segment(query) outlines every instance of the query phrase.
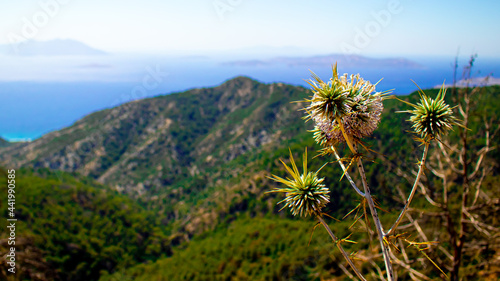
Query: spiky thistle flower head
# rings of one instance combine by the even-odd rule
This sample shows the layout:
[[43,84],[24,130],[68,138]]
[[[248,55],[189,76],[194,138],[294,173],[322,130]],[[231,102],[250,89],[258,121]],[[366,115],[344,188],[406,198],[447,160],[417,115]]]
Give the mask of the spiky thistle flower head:
[[344,116],[348,113],[348,92],[338,78],[337,67],[336,66],[332,69],[334,78],[327,83],[322,80],[322,79],[312,72],[313,81],[311,78],[308,82],[313,87],[313,97],[309,100],[311,103],[306,109],[306,110],[311,118],[316,118],[333,119]]
[[346,134],[355,142],[367,136],[371,135],[378,126],[383,108],[382,100],[385,93],[374,92],[376,84],[372,84],[368,81],[361,78],[359,74],[349,76],[345,74],[339,77],[336,64],[333,69],[333,76],[328,83],[323,82],[320,78],[313,73],[313,77],[316,81],[309,82],[313,87],[313,95],[312,99],[306,100],[312,103],[304,109],[307,113],[306,119],[312,119],[315,123],[314,137],[317,142],[324,146],[330,146],[347,141],[340,127],[342,126]]
[[284,205],[280,210],[280,211],[288,206],[294,216],[298,215],[302,216],[313,215],[318,215],[323,207],[329,202],[329,190],[323,183],[324,178],[318,178],[317,174],[319,170],[315,172],[308,171],[307,166],[307,149],[303,156],[303,173],[299,173],[293,157],[290,150],[290,156],[291,168],[281,160],[280,160],[291,177],[285,179],[272,174],[271,179],[284,184],[286,187],[276,188],[268,192],[274,192],[285,193],[285,198],[277,204],[285,203]]
[[452,108],[444,101],[446,90],[443,84],[434,100],[428,96],[419,88],[420,101],[417,105],[406,102],[415,108],[413,110],[403,111],[412,114],[409,121],[413,123],[412,127],[416,133],[420,135],[425,140],[438,139],[442,136],[446,135],[449,131],[453,129],[453,125],[457,125],[461,126],[453,115]]

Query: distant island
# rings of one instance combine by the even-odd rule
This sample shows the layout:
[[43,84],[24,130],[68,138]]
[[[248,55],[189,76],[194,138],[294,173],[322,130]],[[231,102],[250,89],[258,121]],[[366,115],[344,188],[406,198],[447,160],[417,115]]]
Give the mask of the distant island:
[[79,41],[68,39],[53,39],[55,40],[42,41],[28,40],[23,42],[12,44],[0,45],[0,54],[6,55],[23,56],[81,56],[102,55],[106,55],[106,52],[93,48]]
[[330,66],[336,62],[340,64],[344,67],[387,67],[410,68],[422,68],[423,66],[413,61],[403,58],[373,58],[357,55],[331,54],[329,55],[325,55],[305,57],[277,57],[265,60],[260,60],[256,59],[252,60],[241,60],[225,62],[221,64],[228,66],[266,66],[276,64],[282,64],[290,66],[308,66],[312,65],[319,66]]
[[[500,85],[500,78],[490,77],[476,77],[469,80],[461,80],[457,81],[455,86],[461,88],[467,87],[467,86],[471,87],[480,86],[487,86]],[[453,84],[445,84],[445,87],[448,88],[453,87]],[[443,86],[441,84],[439,85],[434,86],[434,88],[439,88]]]

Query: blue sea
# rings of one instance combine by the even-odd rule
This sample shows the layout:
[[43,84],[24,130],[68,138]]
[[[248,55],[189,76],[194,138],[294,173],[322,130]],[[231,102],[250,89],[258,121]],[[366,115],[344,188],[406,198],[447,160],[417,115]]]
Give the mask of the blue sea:
[[[12,141],[33,140],[51,131],[60,129],[93,112],[118,105],[132,100],[168,94],[198,87],[210,87],[218,85],[229,79],[242,75],[250,77],[264,83],[281,82],[309,87],[304,80],[310,78],[310,69],[326,81],[331,75],[331,67],[317,66],[292,66],[280,64],[253,66],[234,66],[223,64],[229,60],[222,57],[188,56],[177,56],[112,55],[91,57],[26,57],[20,58],[0,57],[0,137]],[[376,82],[383,78],[377,86],[377,91],[393,89],[395,94],[408,94],[418,89],[411,80],[415,81],[421,88],[432,88],[446,81],[452,83],[454,57],[408,57],[423,67],[417,68],[343,68],[339,65],[339,73],[360,73],[364,79]],[[477,77],[500,73],[500,59],[477,58],[472,76]],[[459,65],[466,65],[467,58],[459,59]],[[462,72],[461,66],[458,71],[459,79]]]

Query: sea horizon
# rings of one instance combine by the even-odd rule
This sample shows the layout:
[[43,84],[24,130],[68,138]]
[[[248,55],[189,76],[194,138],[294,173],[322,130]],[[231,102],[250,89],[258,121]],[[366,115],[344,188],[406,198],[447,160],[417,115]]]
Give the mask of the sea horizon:
[[[0,113],[0,118],[11,121],[0,125],[0,137],[10,141],[28,141],[36,139],[52,131],[59,130],[72,124],[83,117],[94,112],[119,105],[133,100],[171,94],[202,87],[213,87],[238,76],[246,76],[263,83],[284,83],[309,88],[306,80],[311,78],[311,70],[325,80],[331,78],[331,66],[319,65],[292,65],[280,64],[258,65],[226,65],[237,58],[198,56],[146,56],[112,55],[82,58],[78,57],[43,57],[27,58],[6,60],[5,67],[0,72],[0,97],[4,102],[4,108]],[[340,73],[359,74],[365,79],[377,84],[377,91],[393,90],[393,94],[404,95],[413,92],[418,89],[413,80],[422,89],[432,88],[445,82],[449,85],[453,80],[453,70],[454,58],[450,56],[408,56],[406,58],[419,64],[422,67],[366,67],[362,68],[338,66]],[[478,57],[472,75],[479,77],[500,73],[500,59]],[[456,78],[461,79],[462,67],[468,62],[464,56],[460,61]]]

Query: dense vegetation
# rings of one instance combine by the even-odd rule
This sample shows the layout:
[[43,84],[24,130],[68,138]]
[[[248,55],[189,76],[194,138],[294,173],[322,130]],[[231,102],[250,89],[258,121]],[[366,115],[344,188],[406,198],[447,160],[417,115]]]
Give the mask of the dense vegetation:
[[[100,280],[228,280],[319,280],[335,277],[339,278],[343,274],[332,261],[331,253],[335,251],[335,246],[328,242],[329,237],[325,233],[318,230],[312,235],[313,221],[267,218],[253,218],[243,217],[228,225],[222,225],[213,232],[202,235],[194,240],[176,248],[173,257],[164,259],[150,265],[141,265],[124,272],[120,272],[110,276],[105,276]],[[335,228],[340,229],[339,234],[347,236],[349,223],[335,223]],[[308,243],[310,237],[313,239]]]
[[[65,173],[40,170],[33,172],[24,169],[16,171],[16,194],[15,216],[18,220],[16,231],[16,240],[18,272],[15,279],[6,270],[5,258],[1,260],[2,267],[1,280],[96,280],[102,272],[111,271],[170,254],[170,247],[167,238],[159,227],[155,216],[130,199],[88,179]],[[3,219],[7,217],[6,195],[7,189],[4,170],[2,170],[0,189],[0,206]],[[4,239],[0,245],[0,252],[5,253],[9,246]],[[6,228],[2,228],[1,238],[7,236]]]
[[[286,211],[278,212],[277,202],[283,198],[265,193],[277,184],[267,178],[270,174],[287,175],[278,160],[287,156],[290,149],[297,159],[307,146],[311,156],[319,149],[307,131],[312,124],[301,121],[302,112],[297,111],[304,105],[290,102],[304,99],[309,95],[305,88],[280,84],[263,84],[241,76],[215,88],[201,89],[134,102],[120,107],[91,114],[71,127],[48,135],[30,144],[12,145],[0,150],[0,164],[25,166],[17,175],[18,183],[17,215],[21,221],[18,232],[20,257],[24,275],[16,275],[17,279],[64,280],[189,280],[315,280],[334,278],[343,279],[346,275],[337,264],[343,264],[323,230],[317,229],[309,247],[308,242],[315,223],[311,220],[294,218]],[[406,132],[410,127],[406,115],[395,112],[406,109],[405,105],[395,100],[386,100],[381,124],[367,143],[376,153],[366,156],[375,162],[366,164],[369,184],[378,188],[374,192],[381,206],[388,211],[382,220],[395,216],[392,207],[401,206],[402,202],[395,191],[396,186],[408,191],[409,183],[396,173],[395,166],[410,172],[422,149]],[[331,202],[327,207],[328,214],[340,219],[358,204],[345,181],[338,181],[342,173],[336,164],[332,163],[321,170],[320,174],[331,189]],[[489,87],[476,97],[477,104],[469,128],[479,135],[483,134],[482,119],[497,118],[495,113],[500,107],[500,87]],[[370,252],[363,251],[369,238],[358,233],[357,226],[349,231],[352,215],[346,222],[329,221],[340,237],[345,237],[352,231],[360,243],[347,247],[369,257]],[[492,150],[487,160],[493,171],[484,182],[497,199],[498,195],[500,152]],[[473,257],[476,265],[498,254],[496,250]],[[6,182],[2,180],[0,210],[5,213]],[[319,169],[325,159],[310,159],[310,169]],[[441,230],[440,225],[430,223],[425,231],[432,233]],[[426,203],[420,195],[414,203],[415,207],[426,208]],[[482,140],[480,136],[470,144],[471,150],[481,145]],[[403,99],[416,101],[415,93]],[[429,89],[429,95],[434,97],[437,91]],[[40,167],[46,167],[59,172],[51,172]],[[0,249],[5,252],[5,239]],[[401,273],[404,280],[408,278],[407,273]],[[476,240],[485,238],[474,234]],[[458,139],[458,132],[450,138]],[[413,257],[419,257],[417,252],[412,252]]]

